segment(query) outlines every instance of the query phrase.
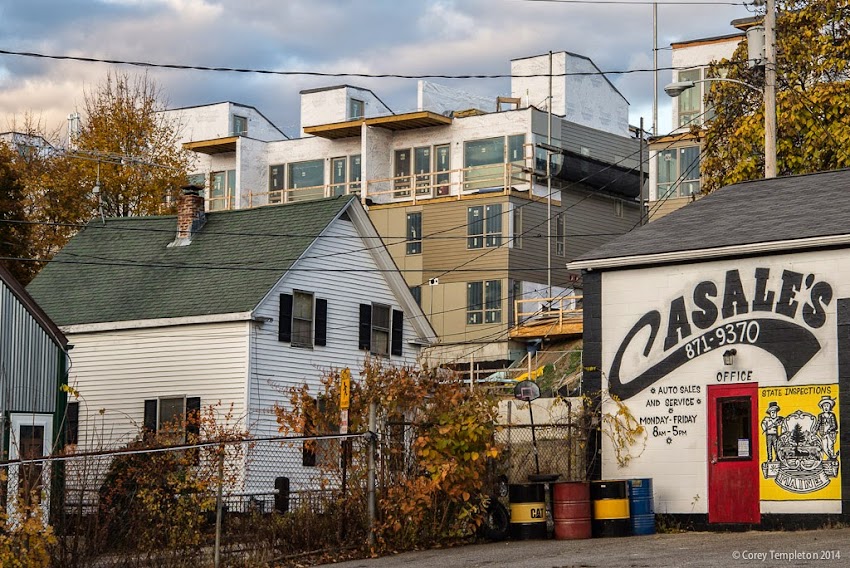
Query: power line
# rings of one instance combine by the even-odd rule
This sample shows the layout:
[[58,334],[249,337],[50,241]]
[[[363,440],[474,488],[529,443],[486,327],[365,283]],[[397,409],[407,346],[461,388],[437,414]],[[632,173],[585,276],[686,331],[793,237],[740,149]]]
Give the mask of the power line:
[[742,2],[728,2],[705,0],[697,0],[693,1],[681,0],[672,0],[655,2],[650,0],[636,0],[632,1],[626,0],[521,0],[525,2],[545,3],[582,4],[596,4],[605,5],[609,4],[620,5],[682,5],[686,6],[699,5],[716,5],[739,6],[746,6],[752,3]]
[[690,67],[675,67],[643,68],[624,70],[568,72],[551,74],[546,73],[517,75],[509,74],[467,74],[461,75],[439,74],[421,74],[417,75],[392,73],[336,73],[312,71],[294,71],[248,68],[221,67],[181,64],[158,63],[138,61],[51,54],[0,49],[0,55],[6,55],[35,58],[92,63],[103,63],[147,68],[252,74],[283,76],[304,76],[338,78],[350,77],[379,79],[383,78],[404,79],[491,79],[548,77],[624,75],[636,73],[689,69]]

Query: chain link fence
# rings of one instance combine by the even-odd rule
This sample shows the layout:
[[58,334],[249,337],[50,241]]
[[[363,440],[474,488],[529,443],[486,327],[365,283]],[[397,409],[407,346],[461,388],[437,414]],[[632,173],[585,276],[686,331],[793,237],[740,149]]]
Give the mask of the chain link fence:
[[[33,510],[52,526],[55,542],[51,545],[52,565],[72,568],[84,566],[210,566],[218,553],[221,566],[273,566],[301,563],[307,554],[363,548],[370,535],[368,461],[373,451],[376,498],[422,473],[415,449],[424,424],[417,423],[413,415],[378,413],[374,436],[361,434],[252,439],[155,448],[140,440],[119,451],[89,452],[0,465],[0,492],[8,526]],[[586,434],[581,414],[569,409],[557,420],[549,416],[534,425],[509,420],[497,429],[496,438],[503,452],[488,468],[493,475],[483,490],[496,495],[499,483],[527,483],[533,473],[557,474],[562,481],[584,479]],[[40,483],[22,483],[38,470]],[[24,485],[33,490],[26,502]],[[515,415],[527,412],[524,407],[516,406]]]

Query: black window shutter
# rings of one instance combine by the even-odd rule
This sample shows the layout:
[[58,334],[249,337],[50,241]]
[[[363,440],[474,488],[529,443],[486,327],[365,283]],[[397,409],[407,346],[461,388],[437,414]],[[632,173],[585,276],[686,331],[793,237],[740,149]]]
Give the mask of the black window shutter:
[[391,355],[399,356],[403,355],[403,333],[404,315],[403,311],[393,309],[392,317]]
[[156,433],[157,429],[157,416],[158,400],[156,399],[144,400],[144,412],[143,427],[146,433]]
[[315,304],[314,340],[314,345],[319,346],[325,346],[327,342],[327,299],[316,299]]
[[293,294],[280,294],[279,325],[279,341],[284,342],[291,342],[292,330],[292,318],[293,298]]
[[186,397],[186,428],[187,440],[194,441],[200,436],[200,419],[201,401],[200,397]]
[[65,436],[65,444],[78,444],[79,420],[79,402],[68,402],[66,409]]
[[359,349],[364,350],[370,350],[371,346],[371,304],[360,304],[359,335]]

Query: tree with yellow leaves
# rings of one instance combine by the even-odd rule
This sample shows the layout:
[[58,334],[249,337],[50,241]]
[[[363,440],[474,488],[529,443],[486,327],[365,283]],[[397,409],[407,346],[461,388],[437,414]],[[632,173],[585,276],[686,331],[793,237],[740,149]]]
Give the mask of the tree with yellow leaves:
[[[846,0],[777,0],[776,54],[777,134],[777,175],[802,174],[850,166],[850,15],[850,3]],[[764,169],[764,102],[760,94],[743,86],[723,81],[713,81],[705,102],[714,109],[715,115],[707,126],[702,164],[703,192],[710,192],[723,186],[762,177]],[[722,68],[728,71],[728,78],[759,86],[764,85],[764,68],[747,66],[747,44],[743,41],[731,59],[715,63],[710,71],[716,78]]]

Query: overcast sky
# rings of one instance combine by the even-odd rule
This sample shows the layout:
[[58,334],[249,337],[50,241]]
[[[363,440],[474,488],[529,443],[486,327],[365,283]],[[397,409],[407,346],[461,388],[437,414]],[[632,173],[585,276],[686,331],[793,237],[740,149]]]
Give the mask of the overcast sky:
[[[588,4],[511,0],[0,0],[0,50],[172,64],[333,73],[402,74],[510,74],[510,59],[564,50],[588,56],[604,71],[652,68],[652,6],[644,5]],[[370,88],[397,112],[416,109],[416,79],[402,79],[290,76],[156,69],[148,72],[159,83],[170,108],[229,100],[255,106],[289,135],[298,133],[298,92],[303,89],[345,83]],[[137,67],[43,59],[0,54],[0,131],[8,130],[28,112],[51,128],[64,126],[68,113],[81,106],[84,93],[100,82],[111,68],[137,74]],[[669,49],[670,42],[733,33],[730,20],[751,15],[744,6],[691,4],[658,6],[658,46]],[[630,123],[637,125],[642,115],[649,129],[652,117],[653,72],[609,76],[630,103]],[[437,82],[489,97],[510,94],[509,79],[441,80]],[[662,91],[659,96],[659,133],[670,128],[670,102]],[[659,67],[670,66],[670,50],[659,53]],[[669,71],[659,73],[661,87],[672,79]]]

